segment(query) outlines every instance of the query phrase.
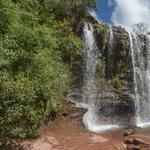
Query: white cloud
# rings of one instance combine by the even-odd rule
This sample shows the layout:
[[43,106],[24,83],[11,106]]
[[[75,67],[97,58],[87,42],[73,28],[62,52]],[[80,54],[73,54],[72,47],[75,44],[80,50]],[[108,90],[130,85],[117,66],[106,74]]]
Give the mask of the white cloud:
[[131,24],[135,23],[142,22],[150,24],[150,5],[149,0],[113,0],[115,1],[115,5],[114,9],[112,13],[111,20],[114,24],[116,26],[121,26],[128,30],[128,31],[132,31],[132,29]]
[[92,11],[89,12],[100,24],[102,21],[93,9]]
[[111,7],[113,6],[113,1],[112,0],[108,0],[108,6]]

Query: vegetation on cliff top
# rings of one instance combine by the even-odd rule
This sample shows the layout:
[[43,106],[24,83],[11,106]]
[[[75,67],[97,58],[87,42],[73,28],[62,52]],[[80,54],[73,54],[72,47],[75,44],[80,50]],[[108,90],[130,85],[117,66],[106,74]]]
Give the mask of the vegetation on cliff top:
[[105,49],[108,45],[109,35],[110,31],[109,27],[110,28],[108,24],[106,24],[100,28],[96,28],[96,33],[98,42],[98,46],[102,54],[103,54]]

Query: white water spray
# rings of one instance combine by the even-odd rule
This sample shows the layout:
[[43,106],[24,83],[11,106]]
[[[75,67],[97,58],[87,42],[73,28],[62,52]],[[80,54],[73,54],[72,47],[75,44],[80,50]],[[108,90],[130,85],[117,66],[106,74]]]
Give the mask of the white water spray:
[[[141,36],[129,33],[130,43],[131,56],[132,60],[133,74],[134,85],[135,99],[135,105],[136,117],[137,125],[143,127],[150,125],[150,40],[149,36]],[[142,43],[142,39],[144,42],[146,38],[146,49],[144,49]]]
[[[96,132],[103,131],[109,129],[115,128],[118,126],[112,125],[102,125],[98,116],[98,113],[94,104],[96,100],[96,92],[97,94],[96,88],[94,82],[95,82],[96,66],[100,57],[100,53],[98,49],[96,41],[94,35],[94,30],[92,25],[90,24],[85,23],[84,27],[83,28],[83,35],[84,45],[83,52],[84,50],[83,59],[83,65],[82,69],[83,75],[83,81],[84,83],[82,87],[82,92],[83,102],[87,104],[88,110],[88,111],[84,116],[83,120],[85,124],[86,127],[91,131]],[[112,39],[113,37],[112,32],[110,32],[111,36],[111,42],[113,41]],[[110,47],[111,47],[112,44],[113,43],[110,43]],[[108,49],[110,49],[111,52],[111,48]],[[111,65],[110,67],[112,67]],[[111,58],[111,55],[110,56]]]
[[95,113],[95,108],[91,106],[88,107],[88,112],[84,115],[83,120],[85,125],[87,129],[93,132],[97,132],[95,133],[107,130],[117,129],[119,127],[116,125],[105,125],[100,123],[102,122],[100,122],[96,112]]
[[108,66],[107,73],[109,76],[109,78],[112,78],[113,76],[113,59],[112,61],[113,55],[113,50],[112,52],[113,48],[113,38],[114,40],[112,28],[110,25],[110,33],[109,37],[108,50]]
[[137,123],[141,122],[140,121],[139,112],[140,112],[139,108],[140,110],[139,104],[140,106],[139,102],[139,98],[137,90],[137,80],[136,75],[135,60],[135,55],[133,45],[132,36],[136,37],[135,36],[134,34],[133,36],[133,34],[129,32],[130,45],[131,55],[132,61],[133,75],[134,86],[135,98],[135,107],[137,118]]
[[86,104],[94,103],[93,102],[95,94],[95,85],[94,85],[96,69],[96,65],[99,59],[100,54],[98,49],[97,46],[94,36],[94,30],[92,25],[87,23],[85,23],[83,29],[83,33],[82,37],[84,42],[83,53],[82,58],[83,62],[82,69],[83,78],[82,93],[82,102]]

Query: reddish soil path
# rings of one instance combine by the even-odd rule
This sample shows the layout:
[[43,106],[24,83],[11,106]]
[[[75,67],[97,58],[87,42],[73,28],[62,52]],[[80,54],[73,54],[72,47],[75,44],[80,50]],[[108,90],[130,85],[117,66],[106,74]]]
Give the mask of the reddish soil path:
[[[18,145],[17,148],[13,146],[13,150],[126,150],[126,146],[124,143],[124,141],[127,136],[123,136],[124,132],[123,128],[111,131],[106,131],[102,133],[94,133],[89,131],[82,126],[81,125],[68,123],[66,124],[62,123],[58,125],[54,124],[51,124],[47,126],[43,126],[39,129],[41,130],[43,134],[42,134],[41,138],[34,140],[29,141],[29,140],[19,143],[21,142],[15,143]],[[145,140],[150,143],[150,127],[141,130],[136,133],[132,135],[128,136],[130,138],[139,138],[143,140]],[[4,150],[12,150],[12,148],[8,148]],[[149,150],[149,148],[144,148],[146,149],[140,149],[143,150]]]
[[99,133],[100,134],[94,133],[89,131],[83,127],[76,124],[63,124],[56,126],[52,126],[42,127],[41,129],[43,133],[40,139],[29,141],[24,141],[21,145],[23,146],[22,149],[31,150],[125,150],[126,145],[123,142],[126,137],[123,136],[123,133],[115,131],[111,132]]

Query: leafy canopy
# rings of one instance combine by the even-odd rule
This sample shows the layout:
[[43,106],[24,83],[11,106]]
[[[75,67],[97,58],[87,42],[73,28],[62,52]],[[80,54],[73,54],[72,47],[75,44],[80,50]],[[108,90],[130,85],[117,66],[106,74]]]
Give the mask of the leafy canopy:
[[101,0],[40,0],[40,3],[45,6],[47,4],[49,4],[50,11],[57,15],[57,19],[61,19],[66,18],[74,28],[82,24],[86,21],[86,17],[88,10],[88,8],[92,8],[96,11],[98,10],[97,3],[100,3]]

